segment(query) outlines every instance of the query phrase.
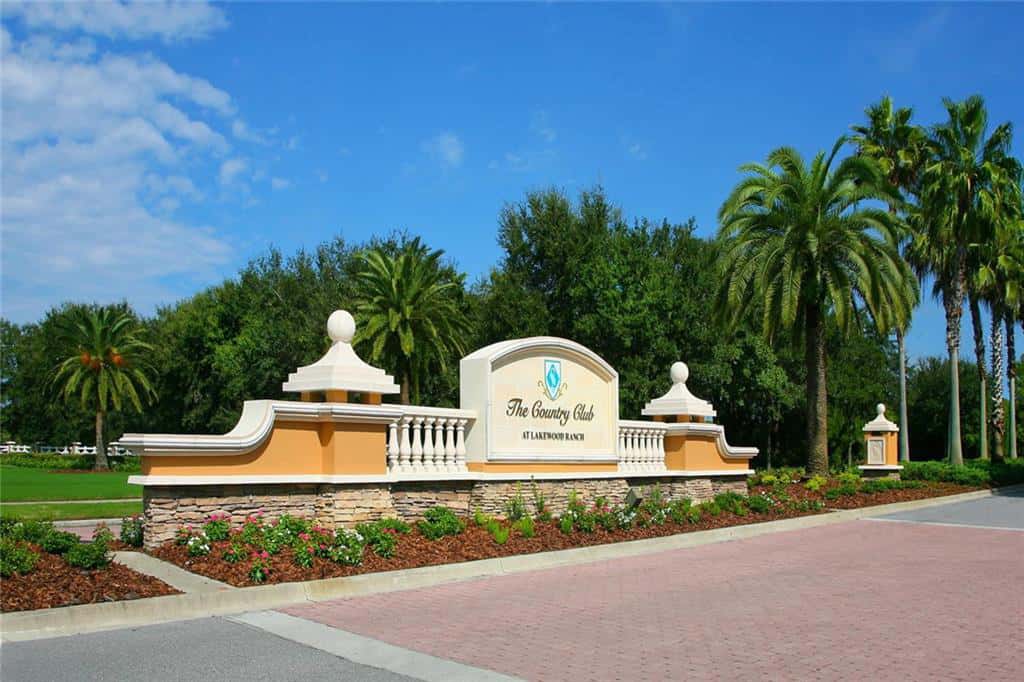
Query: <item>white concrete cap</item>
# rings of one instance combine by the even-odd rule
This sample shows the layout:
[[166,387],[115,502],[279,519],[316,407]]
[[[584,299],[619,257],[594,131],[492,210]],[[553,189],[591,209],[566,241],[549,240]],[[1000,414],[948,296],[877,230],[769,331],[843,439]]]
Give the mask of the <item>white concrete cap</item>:
[[661,397],[648,402],[641,412],[645,416],[664,415],[671,415],[709,417],[713,417],[717,414],[710,402],[698,398],[691,393],[686,385],[689,375],[688,367],[684,362],[678,361],[671,366],[670,375],[673,384],[669,391]]
[[877,415],[875,419],[865,424],[862,430],[865,432],[899,432],[898,425],[888,420],[885,416],[886,406],[882,403],[878,403],[876,407]]
[[367,364],[357,356],[351,344],[356,328],[354,319],[350,313],[344,310],[335,310],[327,320],[327,332],[333,343],[327,353],[315,363],[300,368],[289,375],[288,381],[283,384],[283,390],[289,392],[322,391],[346,391],[395,394],[401,389],[385,371]]

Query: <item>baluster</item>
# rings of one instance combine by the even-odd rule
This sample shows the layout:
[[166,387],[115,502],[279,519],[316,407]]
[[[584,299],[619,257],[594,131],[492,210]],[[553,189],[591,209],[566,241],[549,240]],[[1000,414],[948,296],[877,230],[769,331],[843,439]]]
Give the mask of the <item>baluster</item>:
[[618,451],[619,465],[620,469],[626,469],[626,447],[624,431],[620,425],[618,432]]
[[457,433],[456,454],[455,465],[457,471],[466,471],[466,463],[465,430],[465,426],[468,420],[464,419],[457,419]]
[[398,420],[394,420],[389,425],[389,436],[386,450],[387,454],[388,471],[393,472],[397,469],[398,465],[399,446],[398,431]]
[[457,467],[456,460],[455,428],[456,424],[456,419],[448,418],[446,426],[446,444],[445,457],[446,469],[449,471],[455,471]]
[[649,429],[645,429],[644,436],[645,449],[646,469],[654,469],[654,455],[655,453],[653,439],[653,432]]
[[403,417],[401,426],[402,430],[400,449],[399,469],[403,471],[408,471],[411,467],[411,462],[410,457],[412,453],[412,449],[410,443],[410,436],[409,432],[412,419],[411,417]]
[[658,463],[658,468],[661,472],[667,470],[665,462],[665,449],[664,445],[665,431],[659,431],[657,441]]
[[414,421],[412,439],[412,469],[418,471],[423,471],[423,458],[422,429],[423,417],[414,417]]
[[642,467],[642,456],[641,443],[639,433],[639,429],[633,428],[635,429],[630,429],[632,447],[631,447],[633,466],[633,470],[640,470]]
[[445,452],[446,452],[444,441],[445,426],[446,418],[436,418],[435,429],[435,449],[434,464],[435,468],[439,473],[447,470],[447,465]]
[[424,433],[424,443],[423,447],[424,461],[425,468],[431,471],[436,471],[435,447],[433,441],[433,425],[436,418],[429,417],[425,418]]

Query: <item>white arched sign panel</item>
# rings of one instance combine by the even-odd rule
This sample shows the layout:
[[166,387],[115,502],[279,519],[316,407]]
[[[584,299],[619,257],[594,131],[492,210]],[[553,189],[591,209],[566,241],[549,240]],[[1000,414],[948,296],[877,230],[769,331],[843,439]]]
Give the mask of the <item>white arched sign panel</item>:
[[578,343],[556,337],[535,337],[497,343],[474,352],[460,361],[460,395],[462,408],[476,411],[478,418],[467,439],[467,452],[469,461],[617,461],[616,444],[618,420],[618,376],[616,371],[598,355]]

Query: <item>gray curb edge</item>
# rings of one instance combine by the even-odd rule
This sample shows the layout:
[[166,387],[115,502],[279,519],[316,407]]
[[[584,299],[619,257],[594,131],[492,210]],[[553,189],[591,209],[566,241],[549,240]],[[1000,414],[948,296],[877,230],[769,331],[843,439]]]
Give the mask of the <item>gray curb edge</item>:
[[0,641],[16,641],[45,638],[261,610],[269,610],[307,601],[314,602],[426,587],[463,580],[616,559],[753,537],[767,534],[822,526],[892,513],[984,498],[1024,485],[848,510],[840,510],[788,519],[594,546],[336,578],[167,596],[0,614]]

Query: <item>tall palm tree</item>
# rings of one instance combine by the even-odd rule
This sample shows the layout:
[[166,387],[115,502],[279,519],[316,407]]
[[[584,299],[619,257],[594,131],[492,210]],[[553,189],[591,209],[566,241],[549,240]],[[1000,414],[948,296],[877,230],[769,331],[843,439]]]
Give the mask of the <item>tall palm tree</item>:
[[[927,136],[922,128],[911,123],[913,108],[894,108],[892,99],[887,94],[879,102],[868,107],[865,111],[867,124],[851,126],[854,133],[853,140],[858,149],[858,154],[870,157],[875,160],[889,186],[905,198],[916,191],[926,153]],[[910,323],[910,318],[898,321],[894,329],[897,341],[899,360],[899,392],[900,396],[899,415],[899,461],[909,461],[909,422],[907,408],[907,383],[905,335]],[[888,204],[890,214],[896,215],[901,211],[902,203],[890,200]],[[905,241],[912,239],[912,233],[907,229],[904,234]]]
[[53,370],[51,381],[66,402],[76,397],[84,408],[95,410],[96,455],[94,465],[95,470],[105,470],[109,468],[104,437],[104,420],[111,408],[120,411],[126,401],[141,413],[143,402],[151,402],[155,395],[149,378],[145,357],[153,348],[140,339],[138,326],[134,318],[125,312],[112,308],[87,309],[82,308],[72,311],[60,332],[61,342],[65,349],[66,357]]
[[355,341],[369,346],[371,359],[393,369],[401,385],[401,402],[409,405],[411,385],[413,398],[419,400],[419,389],[422,377],[436,365],[445,370],[449,357],[465,354],[464,341],[468,333],[468,323],[459,308],[456,295],[461,282],[445,274],[441,264],[442,250],[430,251],[418,237],[401,245],[396,255],[381,247],[373,247],[361,254],[363,267],[357,275],[359,289],[356,309],[363,319]]
[[1008,180],[1012,126],[1008,123],[1000,124],[987,139],[987,113],[982,97],[973,96],[961,102],[943,99],[949,120],[932,128],[930,137],[933,157],[925,167],[920,198],[924,219],[921,229],[926,231],[923,248],[916,255],[917,262],[933,275],[945,309],[947,350],[950,358],[950,406],[948,452],[951,463],[958,465],[963,464],[959,392],[959,365],[960,327],[964,299],[968,283],[968,244],[982,241],[979,237],[991,215],[998,187],[1004,187]]
[[788,331],[795,343],[803,337],[806,371],[808,470],[815,475],[828,473],[827,412],[827,375],[825,333],[827,319],[832,316],[840,329],[849,333],[862,305],[867,307],[881,329],[892,329],[895,319],[906,319],[916,300],[917,282],[898,250],[898,221],[886,211],[863,205],[868,200],[896,201],[892,190],[883,182],[877,164],[869,158],[853,156],[833,164],[846,139],[840,137],[829,154],[819,153],[808,166],[796,150],[784,147],[769,153],[766,164],[746,164],[739,169],[748,174],[733,190],[719,210],[719,235],[723,278],[718,294],[718,307],[726,324],[735,325],[755,310],[761,310],[763,333],[770,339]]
[[[1011,321],[1020,305],[1020,277],[1024,264],[1024,254],[1021,250],[1021,232],[1024,227],[1020,213],[1019,167],[1015,170],[1009,162],[1006,167],[1012,177],[1009,184],[996,188],[995,196],[998,203],[992,207],[992,216],[995,220],[985,232],[985,241],[974,246],[980,265],[976,278],[980,294],[988,303],[991,315],[991,368],[993,376],[991,422],[993,434],[993,458],[1000,461],[1004,455],[1005,422],[1003,388],[1005,378],[1002,353],[1003,347],[1002,333],[1005,325],[1007,329],[1007,356],[1013,353],[1013,325]],[[1015,457],[1015,400],[1011,399],[1011,451]],[[1015,381],[1011,380],[1011,395],[1015,388]],[[1008,371],[1015,380],[1015,372],[1009,367]]]

